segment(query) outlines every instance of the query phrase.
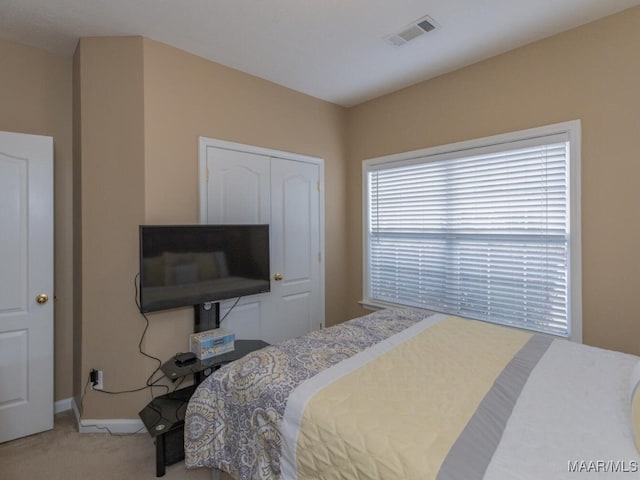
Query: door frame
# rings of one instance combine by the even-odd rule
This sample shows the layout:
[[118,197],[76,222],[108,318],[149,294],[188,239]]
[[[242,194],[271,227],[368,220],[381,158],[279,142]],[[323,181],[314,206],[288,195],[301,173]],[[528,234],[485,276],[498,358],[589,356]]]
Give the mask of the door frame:
[[199,141],[199,161],[198,172],[199,194],[199,223],[205,223],[207,218],[207,207],[208,203],[207,192],[208,171],[207,164],[207,151],[210,147],[260,155],[272,158],[276,158],[313,164],[319,167],[319,217],[320,283],[321,328],[326,327],[325,318],[325,235],[324,158],[316,157],[268,148],[243,144],[200,136]]

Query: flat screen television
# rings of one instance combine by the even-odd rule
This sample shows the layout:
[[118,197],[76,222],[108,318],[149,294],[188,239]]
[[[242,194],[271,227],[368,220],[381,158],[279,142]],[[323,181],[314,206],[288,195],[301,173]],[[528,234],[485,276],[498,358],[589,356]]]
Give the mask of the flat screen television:
[[143,225],[139,226],[140,248],[140,286],[139,297],[141,312],[149,312],[195,305],[270,291],[269,225],[218,225],[200,224],[196,225]]

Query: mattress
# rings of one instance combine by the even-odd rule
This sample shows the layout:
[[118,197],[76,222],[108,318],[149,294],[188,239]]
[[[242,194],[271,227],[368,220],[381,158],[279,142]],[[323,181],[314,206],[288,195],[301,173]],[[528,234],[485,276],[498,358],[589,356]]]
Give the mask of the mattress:
[[387,479],[404,478],[431,479],[575,478],[576,471],[597,473],[599,478],[637,471],[640,464],[630,423],[629,378],[638,357],[481,322],[408,309],[381,311],[258,351],[214,373],[197,390],[188,405],[185,430],[185,455],[187,467],[204,466],[223,470],[240,479],[286,478]]

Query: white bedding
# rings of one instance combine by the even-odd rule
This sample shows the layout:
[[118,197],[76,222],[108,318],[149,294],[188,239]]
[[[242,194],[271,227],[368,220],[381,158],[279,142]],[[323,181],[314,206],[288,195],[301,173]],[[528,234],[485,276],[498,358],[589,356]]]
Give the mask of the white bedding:
[[[575,479],[577,475],[592,474],[591,478],[618,478],[625,473],[631,478],[640,478],[640,456],[635,448],[631,423],[631,405],[629,395],[629,380],[639,357],[555,339],[550,344],[531,372],[516,401],[485,471],[471,477],[487,480],[502,480]],[[443,316],[435,315],[324,371],[298,386],[289,397],[282,423],[282,479],[313,478],[299,475],[297,467],[301,418],[309,401],[324,388],[369,363],[440,320]],[[366,462],[347,472],[332,471],[331,463],[347,465],[350,459],[360,456],[368,441],[358,434],[352,439],[342,437],[344,432],[330,420],[318,428],[326,438],[317,437],[315,450],[324,443],[340,445],[329,450],[340,451],[335,458],[325,462],[323,452],[313,460],[317,466],[324,462],[325,469],[316,478],[354,479],[370,478],[361,474],[367,467]],[[464,470],[455,468],[443,469],[433,478],[471,480]],[[389,450],[390,460],[395,462],[400,455],[392,444]],[[393,415],[376,417],[374,422],[394,422]],[[384,460],[377,463],[375,478],[388,478],[379,472]],[[406,471],[397,468],[390,478]],[[493,427],[492,421],[480,425]],[[328,433],[338,436],[332,441]],[[352,447],[355,453],[348,452]]]
[[[586,478],[628,478],[620,472],[626,471],[629,478],[640,478],[640,457],[634,446],[630,417],[629,378],[638,357],[559,340],[555,340],[529,377],[503,434],[502,439],[486,472],[485,480],[502,480],[509,478],[525,480],[554,479],[576,479],[588,472],[593,473]],[[581,476],[576,471],[584,472]]]

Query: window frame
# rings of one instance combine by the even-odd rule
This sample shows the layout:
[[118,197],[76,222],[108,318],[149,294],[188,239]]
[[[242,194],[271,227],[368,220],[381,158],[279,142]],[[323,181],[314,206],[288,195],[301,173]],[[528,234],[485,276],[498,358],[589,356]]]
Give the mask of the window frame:
[[368,177],[369,172],[379,170],[381,166],[393,167],[403,165],[425,163],[430,161],[457,158],[463,155],[474,154],[478,151],[490,151],[509,150],[502,147],[514,142],[520,142],[564,133],[567,137],[569,145],[568,192],[568,212],[569,220],[568,243],[569,248],[567,289],[568,293],[567,308],[568,336],[561,336],[577,343],[582,343],[582,297],[581,198],[581,123],[579,119],[560,123],[469,140],[363,160],[362,165],[362,191],[363,233],[362,237],[363,259],[363,298],[360,302],[365,308],[376,309],[403,306],[372,299],[369,281],[369,200]]

